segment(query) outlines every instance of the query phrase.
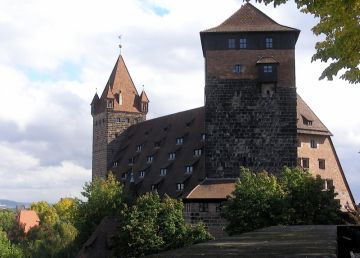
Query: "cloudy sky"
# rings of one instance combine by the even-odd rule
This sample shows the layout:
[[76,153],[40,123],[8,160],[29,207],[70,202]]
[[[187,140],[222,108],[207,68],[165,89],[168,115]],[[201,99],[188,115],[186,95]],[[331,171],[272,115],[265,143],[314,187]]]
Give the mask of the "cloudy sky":
[[[93,0],[0,0],[0,74],[1,83],[0,102],[0,199],[23,201],[47,200],[53,202],[64,196],[79,196],[83,184],[91,179],[91,155],[92,125],[89,105],[96,90],[101,93],[119,53],[118,35],[122,34],[123,56],[138,90],[144,85],[151,102],[148,117],[152,118],[203,105],[204,73],[199,31],[218,25],[240,7],[243,2],[238,0]],[[356,201],[360,202],[360,125],[360,85],[354,86],[340,80],[328,81],[317,81],[325,64],[310,62],[316,40],[310,29],[317,21],[310,15],[301,14],[291,2],[279,8],[255,4],[261,10],[280,23],[301,29],[296,52],[296,70],[298,92],[334,134],[333,140]]]

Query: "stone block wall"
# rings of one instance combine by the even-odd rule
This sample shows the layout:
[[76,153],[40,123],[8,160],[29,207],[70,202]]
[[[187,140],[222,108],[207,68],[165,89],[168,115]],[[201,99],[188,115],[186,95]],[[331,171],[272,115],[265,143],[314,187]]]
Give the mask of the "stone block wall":
[[112,162],[112,158],[115,150],[114,151],[115,146],[110,144],[113,140],[126,130],[129,126],[146,120],[146,115],[142,113],[119,112],[108,110],[109,111],[98,114],[93,117],[93,151],[92,170],[92,174],[93,178],[96,176],[105,177],[109,166]]
[[261,86],[256,80],[219,79],[207,77],[205,89],[205,130],[206,134],[205,149],[205,164],[207,177],[239,177],[239,166],[246,166],[256,171],[265,170],[275,173],[280,171],[283,165],[296,166],[297,147],[296,87],[275,87],[275,93],[270,97],[262,97]]

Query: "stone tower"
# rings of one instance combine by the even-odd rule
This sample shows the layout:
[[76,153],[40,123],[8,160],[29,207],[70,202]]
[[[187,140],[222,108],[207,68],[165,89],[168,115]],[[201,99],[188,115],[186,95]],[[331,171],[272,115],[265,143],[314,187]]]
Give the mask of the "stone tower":
[[295,72],[295,45],[300,31],[277,23],[253,6],[247,3],[220,25],[214,28],[206,30],[200,33],[205,65],[205,130],[206,134],[205,151],[205,162],[207,177],[235,177],[239,175],[239,166],[245,166],[257,171],[265,169],[270,172],[276,173],[285,165],[296,166],[297,150],[296,142],[297,136],[297,126]]
[[140,97],[135,87],[121,54],[118,58],[103,92],[100,98],[96,93],[91,103],[91,112],[93,119],[93,140],[92,163],[92,177],[97,176],[104,177],[112,159],[113,151],[111,147],[111,142],[131,125],[144,121],[148,110],[148,105],[149,101],[144,90],[142,92]]

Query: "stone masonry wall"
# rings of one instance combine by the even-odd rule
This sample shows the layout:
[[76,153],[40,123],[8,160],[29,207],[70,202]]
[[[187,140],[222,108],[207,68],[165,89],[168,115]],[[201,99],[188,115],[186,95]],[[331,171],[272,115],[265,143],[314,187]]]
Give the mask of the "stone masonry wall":
[[206,133],[205,152],[205,162],[207,177],[239,177],[239,166],[249,167],[255,171],[264,170],[275,173],[280,171],[284,165],[296,166],[297,151],[296,142],[297,134],[296,119],[296,88],[277,87],[272,97],[262,97],[260,85],[254,80],[224,80],[207,78],[205,90],[206,101],[205,106],[205,129]]
[[106,176],[108,166],[112,162],[112,158],[114,151],[109,144],[119,135],[123,132],[130,126],[139,122],[146,120],[146,115],[141,113],[135,113],[117,112],[109,110],[109,111],[98,114],[93,117],[93,149],[92,170],[92,174],[93,178],[96,176],[102,177]]

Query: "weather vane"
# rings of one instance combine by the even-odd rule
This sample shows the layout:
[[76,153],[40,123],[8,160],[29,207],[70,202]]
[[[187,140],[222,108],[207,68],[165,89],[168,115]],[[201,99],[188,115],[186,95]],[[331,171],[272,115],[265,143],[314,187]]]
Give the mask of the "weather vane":
[[121,54],[122,45],[121,44],[122,35],[121,34],[118,36],[119,40],[119,44],[120,54]]

